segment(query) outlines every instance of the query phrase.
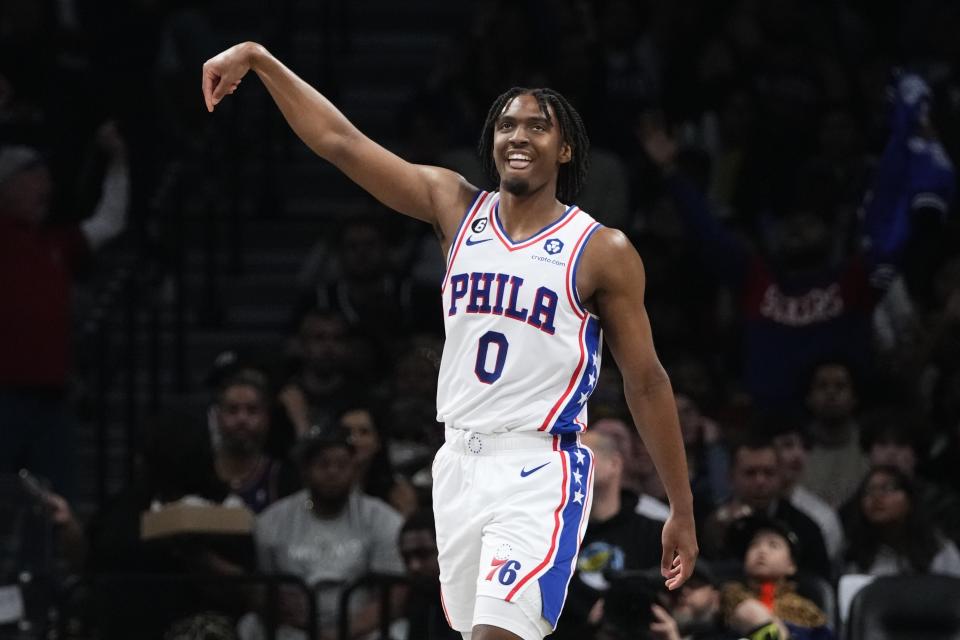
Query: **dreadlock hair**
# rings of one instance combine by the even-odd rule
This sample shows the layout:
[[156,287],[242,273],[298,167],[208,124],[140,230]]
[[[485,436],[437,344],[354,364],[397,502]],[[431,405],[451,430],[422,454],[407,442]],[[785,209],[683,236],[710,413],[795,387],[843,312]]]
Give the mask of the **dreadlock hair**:
[[572,105],[558,92],[545,88],[534,89],[519,87],[513,87],[498,97],[491,106],[485,120],[478,145],[478,150],[485,172],[495,183],[499,183],[500,178],[493,159],[493,140],[496,120],[513,99],[521,95],[531,95],[536,99],[542,114],[553,124],[548,105],[553,109],[564,141],[572,148],[572,156],[570,162],[560,165],[557,183],[556,197],[563,203],[570,204],[581,190],[585,182],[589,166],[588,158],[589,140],[581,117]]

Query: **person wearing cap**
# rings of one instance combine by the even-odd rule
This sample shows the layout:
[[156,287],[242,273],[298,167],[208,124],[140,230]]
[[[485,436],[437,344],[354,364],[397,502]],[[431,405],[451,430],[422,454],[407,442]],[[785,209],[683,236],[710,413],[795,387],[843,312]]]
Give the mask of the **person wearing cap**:
[[23,466],[51,481],[55,491],[69,493],[71,458],[69,423],[66,415],[65,396],[70,368],[72,275],[88,256],[124,229],[129,197],[129,183],[125,144],[113,123],[107,123],[98,130],[97,142],[107,161],[100,197],[92,215],[78,224],[47,225],[54,188],[50,172],[41,154],[31,147],[15,145],[0,146],[0,299],[4,308],[0,318],[0,450],[0,472],[12,472]]
[[803,543],[795,559],[800,569],[830,580],[833,572],[821,531],[816,522],[791,504],[782,494],[782,469],[773,440],[769,435],[761,432],[753,432],[733,445],[731,453],[731,486],[733,494],[730,500],[716,509],[706,521],[702,538],[704,546],[704,555],[713,560],[725,560],[739,557],[736,550],[729,548],[727,530],[741,518],[755,513],[786,522]]
[[799,545],[799,538],[787,524],[779,520],[761,515],[754,515],[737,521],[728,533],[732,546],[742,551],[744,582],[728,582],[721,590],[721,607],[727,619],[731,619],[737,606],[747,599],[758,599],[773,615],[784,623],[791,637],[832,638],[824,612],[813,602],[797,593],[795,585],[791,580],[797,573],[796,557]]
[[[638,637],[636,629],[646,627],[646,633],[640,636],[652,640],[785,640],[788,636],[787,627],[778,619],[756,598],[745,598],[735,606],[728,616],[722,614],[720,584],[710,564],[700,560],[690,579],[679,589],[673,592],[662,590],[652,594],[653,603],[642,602],[635,604],[635,618],[622,620],[620,627],[605,625],[596,633],[595,640],[621,640]],[[622,592],[624,584],[617,584],[618,594],[610,600],[636,600],[639,594]],[[641,621],[639,607],[650,607],[650,613]],[[623,608],[625,603],[620,602],[618,607]]]
[[[398,546],[402,517],[383,501],[355,490],[356,463],[348,432],[338,426],[312,431],[299,443],[297,455],[305,488],[271,505],[257,517],[254,535],[257,548],[258,568],[264,573],[288,573],[298,576],[311,586],[334,582],[345,585],[369,573],[404,574],[404,565]],[[350,600],[350,637],[360,637],[378,628],[380,616],[375,593],[359,589]],[[341,588],[318,589],[318,612],[322,640],[334,637]],[[295,627],[305,627],[307,607],[299,592],[284,592],[281,610],[288,612],[286,622]]]

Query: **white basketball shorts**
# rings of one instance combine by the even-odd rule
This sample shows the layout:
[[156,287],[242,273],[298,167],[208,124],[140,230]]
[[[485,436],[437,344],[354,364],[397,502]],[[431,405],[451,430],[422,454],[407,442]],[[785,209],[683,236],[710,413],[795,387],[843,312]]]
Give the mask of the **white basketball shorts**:
[[579,433],[556,436],[534,432],[483,434],[447,428],[445,441],[433,463],[433,500],[436,519],[442,601],[449,624],[457,631],[469,632],[475,624],[492,624],[489,620],[476,619],[478,598],[490,598],[523,605],[531,599],[521,597],[533,587],[538,587],[540,598],[540,616],[531,622],[543,630],[540,637],[555,629],[563,606],[589,513],[593,478],[593,453],[579,443]]

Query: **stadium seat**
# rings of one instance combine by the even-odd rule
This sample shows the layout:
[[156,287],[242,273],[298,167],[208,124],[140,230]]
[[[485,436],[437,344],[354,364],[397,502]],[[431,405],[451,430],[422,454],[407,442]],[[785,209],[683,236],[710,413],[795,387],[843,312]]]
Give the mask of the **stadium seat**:
[[846,635],[847,640],[960,640],[960,578],[940,575],[919,575],[915,576],[895,576],[879,578],[859,591],[852,602]]

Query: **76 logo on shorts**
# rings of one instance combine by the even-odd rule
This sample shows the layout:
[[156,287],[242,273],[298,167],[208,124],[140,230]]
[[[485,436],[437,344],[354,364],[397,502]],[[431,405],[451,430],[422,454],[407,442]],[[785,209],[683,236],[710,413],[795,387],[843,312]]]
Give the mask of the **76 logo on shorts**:
[[491,563],[492,568],[486,577],[486,581],[491,581],[496,573],[500,584],[507,586],[513,584],[517,577],[517,573],[521,567],[520,561],[494,557]]

